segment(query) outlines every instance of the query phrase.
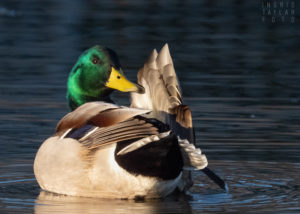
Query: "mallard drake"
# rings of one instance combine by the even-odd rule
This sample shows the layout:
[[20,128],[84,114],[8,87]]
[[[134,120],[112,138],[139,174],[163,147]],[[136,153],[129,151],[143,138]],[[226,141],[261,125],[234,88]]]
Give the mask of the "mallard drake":
[[[58,123],[55,134],[43,142],[36,155],[34,163],[34,172],[41,189],[51,192],[75,196],[110,198],[124,198],[131,199],[139,197],[150,198],[165,197],[176,189],[187,190],[192,184],[191,169],[202,170],[223,188],[225,184],[220,178],[207,168],[208,161],[199,148],[195,148],[191,112],[188,106],[182,104],[181,92],[167,43],[159,53],[155,50],[150,54],[149,58],[138,73],[138,84],[133,83],[126,79],[122,70],[116,53],[111,49],[100,46],[95,46],[83,52],[69,74],[67,88],[67,98],[69,106],[72,111],[63,117]],[[109,96],[114,89],[124,92],[131,92],[131,107],[120,106],[113,104]]]

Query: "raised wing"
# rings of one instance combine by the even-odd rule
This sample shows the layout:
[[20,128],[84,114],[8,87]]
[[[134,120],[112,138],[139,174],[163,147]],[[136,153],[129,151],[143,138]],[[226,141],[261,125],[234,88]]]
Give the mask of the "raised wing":
[[170,54],[168,45],[166,44],[158,54],[156,50],[153,50],[145,64],[138,72],[138,83],[146,89],[144,94],[131,93],[132,100],[131,107],[153,110],[150,116],[155,118],[168,124],[173,131],[182,138],[188,139],[190,143],[194,143],[194,137],[191,112],[188,106],[182,104],[182,100],[180,86],[175,71],[172,59]]
[[131,93],[132,102],[131,107],[150,109],[154,111],[160,111],[169,112],[172,108],[181,104],[182,102],[180,88],[175,71],[172,59],[170,55],[169,49],[167,43],[158,54],[156,50],[153,50],[143,67],[139,70],[138,75],[138,83],[145,87],[145,93],[143,94]]
[[[131,93],[132,100],[131,107],[133,107],[152,110],[150,116],[155,118],[168,124],[171,130],[178,136],[178,140],[184,162],[185,169],[191,168],[196,169],[203,169],[203,172],[216,182],[218,177],[209,170],[206,167],[208,163],[205,155],[201,154],[201,150],[194,147],[195,137],[192,122],[192,117],[190,109],[187,105],[183,105],[180,87],[175,71],[172,59],[170,54],[168,45],[166,43],[159,53],[154,49],[145,64],[138,72],[138,83],[146,89],[144,94]],[[190,172],[184,171],[182,189],[187,188],[192,185]],[[217,185],[222,186],[222,182],[218,182]]]

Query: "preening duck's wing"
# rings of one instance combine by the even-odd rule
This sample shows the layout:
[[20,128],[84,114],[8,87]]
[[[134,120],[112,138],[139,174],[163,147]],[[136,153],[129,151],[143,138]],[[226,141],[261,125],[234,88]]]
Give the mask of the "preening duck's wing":
[[188,139],[189,143],[194,143],[194,135],[190,108],[186,105],[182,105],[182,99],[180,87],[175,71],[172,59],[170,54],[168,45],[166,43],[159,53],[155,50],[153,50],[145,64],[138,72],[138,83],[146,89],[144,94],[131,93],[132,100],[131,107],[133,107],[152,110],[150,116],[164,122],[170,126],[170,129],[183,139]]
[[167,43],[159,53],[154,49],[148,58],[148,59],[142,68],[138,71],[138,83],[145,87],[145,93],[143,94],[131,93],[132,100],[132,107],[140,108],[149,109],[156,111],[161,111],[168,112],[173,107],[180,105],[182,102],[180,88],[174,68],[173,62],[169,50]]
[[82,126],[88,122],[89,120],[97,115],[102,112],[105,112],[106,110],[115,109],[119,108],[119,106],[109,103],[101,102],[90,102],[83,105],[82,105],[72,112],[69,113],[62,118],[58,123],[56,128],[56,132],[63,132],[69,129],[78,128]]
[[155,50],[153,50],[145,64],[138,72],[138,83],[146,89],[144,94],[131,93],[132,100],[131,107],[146,109],[152,110],[151,116],[168,124],[173,131],[182,138],[188,139],[192,144],[194,141],[194,136],[193,132],[191,112],[188,106],[182,104],[182,99],[180,87],[175,71],[172,59],[170,54],[168,45],[166,43],[159,53]]
[[101,102],[90,102],[92,103],[87,103],[81,106],[61,119],[57,126],[57,135],[63,138],[72,138],[78,140],[84,146],[88,148],[94,148],[124,140],[146,137],[152,135],[159,135],[159,130],[154,125],[143,120],[138,119],[136,116],[144,114],[149,112],[149,110],[144,110],[124,107],[120,107],[115,105]]
[[[168,124],[170,128],[178,137],[185,168],[205,169],[207,165],[207,160],[205,155],[201,154],[201,150],[194,147],[195,140],[192,122],[192,117],[190,109],[187,105],[183,105],[180,87],[175,71],[172,59],[170,54],[168,45],[166,43],[159,53],[155,50],[153,50],[145,64],[138,72],[138,83],[146,89],[144,94],[131,93],[132,100],[131,107],[153,110],[150,115],[155,118]],[[203,170],[207,175],[214,180],[207,170]],[[183,176],[190,176],[190,174],[186,174]],[[188,186],[191,184],[187,184],[184,186]]]
[[157,128],[152,124],[138,118],[133,118],[123,122],[117,123],[113,125],[106,127],[99,128],[99,126],[94,127],[90,132],[78,139],[79,142],[84,146],[90,149],[98,148],[109,144],[121,142],[135,139],[136,140],[142,139],[151,136],[158,136],[159,132]]
[[151,111],[133,108],[121,107],[112,104],[100,102],[90,102],[81,106],[61,119],[57,126],[57,135],[61,138],[72,138],[78,141],[83,146],[88,149],[95,149],[109,144],[132,140],[136,140],[121,151],[118,155],[122,155],[136,150],[150,143],[158,141],[170,137],[174,138],[174,134],[170,132],[169,127],[165,124],[155,119],[151,119],[141,116]]

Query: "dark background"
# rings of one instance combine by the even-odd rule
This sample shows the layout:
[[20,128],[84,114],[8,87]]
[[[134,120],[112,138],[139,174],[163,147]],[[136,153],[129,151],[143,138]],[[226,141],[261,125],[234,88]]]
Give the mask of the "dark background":
[[[267,183],[273,172],[278,175],[286,175],[283,180],[297,178],[296,174],[288,174],[299,168],[300,156],[300,85],[300,19],[299,15],[300,5],[298,1],[284,0],[283,12],[288,11],[284,22],[274,10],[274,0],[257,0],[253,1],[231,0],[207,0],[203,1],[193,0],[156,1],[118,0],[107,1],[59,0],[0,0],[0,175],[3,182],[21,178],[32,179],[33,191],[28,191],[28,184],[3,185],[0,193],[1,199],[18,195],[35,199],[39,192],[32,170],[32,165],[36,151],[44,140],[54,132],[57,121],[68,112],[65,96],[67,75],[82,51],[96,44],[104,45],[113,49],[118,53],[125,74],[132,80],[136,80],[136,74],[153,48],[160,49],[165,43],[169,44],[170,50],[181,85],[185,102],[192,110],[197,139],[197,143],[220,174],[246,188],[240,178],[234,177],[229,171],[258,177],[264,175]],[[128,95],[116,92],[113,96],[114,101],[123,105],[129,105]],[[287,195],[287,198],[299,199],[299,194],[295,193],[299,185],[290,187],[292,194],[273,192],[273,195]],[[226,202],[232,205],[235,198],[233,193]],[[269,2],[271,5],[272,15],[266,15]],[[294,3],[294,15],[289,12]],[[253,198],[257,192],[243,198]],[[213,195],[211,200],[218,200]]]

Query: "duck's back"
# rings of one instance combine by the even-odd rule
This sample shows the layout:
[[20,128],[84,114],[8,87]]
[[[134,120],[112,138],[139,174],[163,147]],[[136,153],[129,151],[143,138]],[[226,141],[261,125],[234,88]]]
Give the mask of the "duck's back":
[[58,123],[56,133],[42,144],[36,156],[34,164],[34,171],[38,182],[42,189],[52,192],[76,196],[111,198],[134,198],[138,196],[145,197],[164,197],[175,189],[180,178],[183,165],[182,158],[173,158],[180,156],[177,137],[160,121],[143,117],[150,110],[144,110],[122,107],[107,103],[99,102],[93,102],[82,105],[74,111],[68,114]]

